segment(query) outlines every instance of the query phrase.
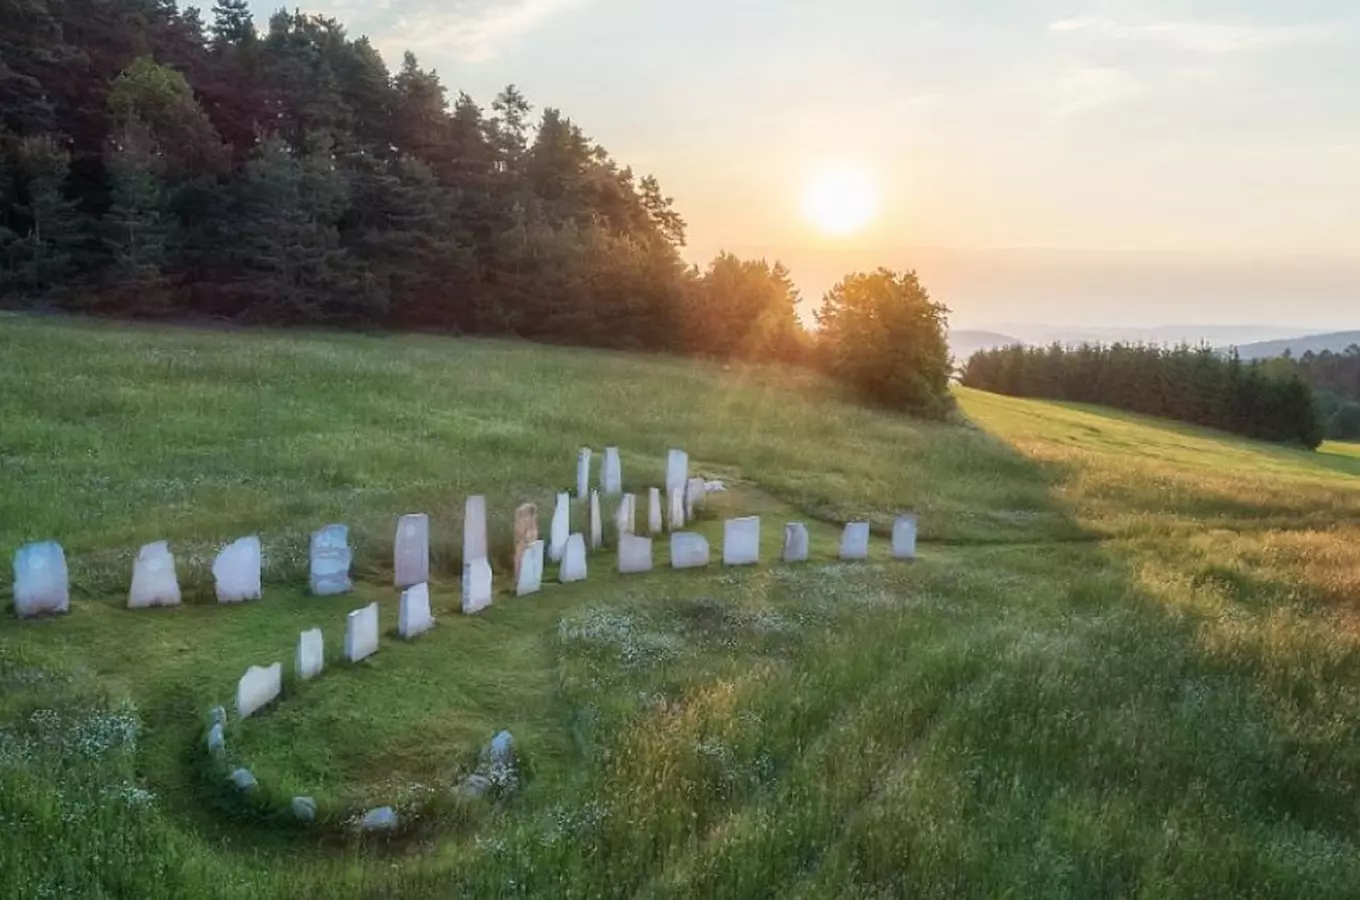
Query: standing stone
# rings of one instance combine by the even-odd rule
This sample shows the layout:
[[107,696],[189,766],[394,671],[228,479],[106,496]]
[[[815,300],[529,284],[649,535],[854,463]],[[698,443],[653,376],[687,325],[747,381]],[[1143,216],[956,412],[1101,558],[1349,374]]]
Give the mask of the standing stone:
[[254,775],[246,768],[236,768],[229,776],[229,780],[238,790],[249,793],[258,787],[258,781]]
[[790,523],[786,525],[782,556],[782,560],[787,563],[802,562],[809,558],[809,536],[806,526],[801,523]]
[[760,550],[760,517],[747,517],[726,520],[724,527],[724,540],[723,555],[724,565],[730,566],[751,565],[759,562]]
[[399,821],[397,813],[389,806],[384,806],[367,811],[361,819],[358,826],[359,830],[367,832],[396,830]]
[[899,516],[895,519],[892,535],[892,552],[893,558],[901,560],[911,560],[916,558],[917,516],[908,514]]
[[620,538],[618,561],[618,570],[620,574],[637,574],[651,571],[653,564],[653,541],[649,538],[638,537],[630,534],[625,534]]
[[538,592],[541,588],[544,566],[545,546],[543,540],[537,540],[526,548],[521,558],[519,572],[516,582],[516,595],[521,597]]
[[170,552],[168,542],[163,541],[142,546],[135,563],[128,603],[129,610],[159,606],[178,606],[181,602],[181,594],[177,581],[174,556]]
[[678,489],[684,489],[688,480],[688,456],[685,451],[673,449],[668,454],[666,480],[666,490],[668,495]]
[[615,527],[620,543],[624,535],[631,535],[635,533],[635,516],[636,496],[632,494],[624,494],[621,499],[615,514]]
[[707,483],[701,478],[691,478],[686,482],[685,495],[685,505],[687,518],[692,520],[700,504],[706,499],[707,489]]
[[258,535],[237,540],[219,553],[212,567],[212,571],[216,581],[216,594],[219,603],[230,604],[261,598],[261,547]]
[[401,517],[397,527],[394,550],[395,587],[404,588],[429,581],[429,547],[430,535],[428,514],[412,514]]
[[685,489],[681,487],[669,491],[669,526],[672,532],[684,528],[687,520],[685,505]]
[[405,590],[400,597],[398,632],[403,639],[410,640],[433,628],[435,623],[430,611],[430,600],[428,584],[421,584]]
[[236,702],[239,717],[243,719],[251,715],[278,697],[281,690],[281,663],[276,662],[266,667],[251,666],[238,682]]
[[592,550],[600,550],[603,546],[603,528],[599,491],[590,491],[589,525],[590,529],[590,546]]
[[569,537],[570,527],[570,495],[566,493],[558,493],[550,533],[550,541],[548,549],[549,557],[553,562],[560,562],[563,557]]
[[577,500],[585,500],[589,489],[592,453],[591,448],[582,448],[579,452],[577,468]]
[[648,522],[649,532],[654,535],[659,534],[664,530],[661,493],[659,488],[651,487],[648,494],[649,506]]
[[516,582],[518,582],[525,550],[539,540],[537,512],[537,505],[529,503],[518,507],[515,514],[514,529],[514,545],[515,549],[514,566],[514,575]]
[[332,524],[314,533],[311,538],[310,549],[310,572],[309,579],[311,593],[316,596],[333,596],[347,593],[353,588],[349,573],[352,561],[352,551],[348,544],[348,528],[342,524]]
[[580,533],[571,535],[567,543],[559,573],[559,579],[561,583],[571,583],[585,580],[587,576],[586,551],[584,538]]
[[700,534],[676,532],[671,534],[670,545],[671,564],[674,569],[704,568],[709,564],[710,552],[708,541]]
[[225,743],[223,725],[220,723],[214,723],[210,728],[207,735],[206,741],[208,753],[215,758],[219,759],[225,755]]
[[303,823],[311,823],[316,819],[317,805],[314,799],[308,796],[297,796],[292,799],[290,807],[294,818]]
[[15,579],[13,589],[15,611],[18,617],[24,618],[46,613],[65,613],[69,611],[69,583],[67,566],[61,546],[55,542],[44,542],[25,545],[17,551],[14,560]]
[[465,563],[462,584],[462,610],[465,615],[477,614],[492,604],[493,574],[489,561],[483,558]]
[[321,674],[324,668],[324,642],[322,630],[318,627],[300,634],[295,660],[295,670],[299,680],[308,680]]
[[606,495],[615,495],[622,492],[622,484],[621,465],[618,447],[605,447],[601,477],[601,484],[602,492]]
[[465,505],[465,512],[463,538],[463,555],[462,560],[464,564],[480,559],[486,559],[488,555],[486,500],[485,496],[468,496]]
[[866,522],[855,522],[846,524],[844,529],[840,547],[839,557],[843,560],[855,561],[867,559],[869,550],[870,532],[870,525]]
[[379,639],[379,606],[376,602],[348,614],[344,644],[344,657],[352,663],[357,663],[378,651]]

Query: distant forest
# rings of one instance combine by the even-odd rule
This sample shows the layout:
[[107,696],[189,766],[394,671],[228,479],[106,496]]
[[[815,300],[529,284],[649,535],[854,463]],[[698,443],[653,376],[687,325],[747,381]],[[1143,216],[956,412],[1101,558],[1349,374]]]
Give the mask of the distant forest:
[[1319,354],[1310,352],[1298,358],[1284,358],[1316,391],[1320,410],[1326,424],[1327,437],[1339,440],[1360,440],[1360,345],[1352,345],[1342,352],[1325,351]]

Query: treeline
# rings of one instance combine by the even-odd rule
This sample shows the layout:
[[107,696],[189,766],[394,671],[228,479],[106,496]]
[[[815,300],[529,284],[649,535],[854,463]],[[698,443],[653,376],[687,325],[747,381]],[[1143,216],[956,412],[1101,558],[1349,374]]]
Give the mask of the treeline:
[[1311,352],[1290,361],[1300,376],[1312,385],[1317,394],[1319,408],[1326,424],[1326,436],[1331,439],[1352,441],[1360,439],[1360,345],[1352,345],[1340,353],[1325,351],[1319,354]]
[[1144,414],[1179,420],[1263,440],[1300,444],[1313,450],[1323,441],[1323,423],[1311,388],[1288,366],[1275,365],[1274,361],[1245,363],[1234,353],[1225,357],[1208,347],[1134,345],[1116,344],[1109,346],[1087,344],[1070,349],[1057,344],[1046,348],[1017,346],[981,351],[969,358],[961,378],[964,385],[1007,395],[1099,404]]

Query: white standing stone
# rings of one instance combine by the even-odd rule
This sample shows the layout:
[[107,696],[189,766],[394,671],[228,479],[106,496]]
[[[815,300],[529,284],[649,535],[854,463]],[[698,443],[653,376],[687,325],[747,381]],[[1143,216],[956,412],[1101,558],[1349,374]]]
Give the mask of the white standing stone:
[[684,528],[687,520],[685,504],[685,489],[681,487],[669,491],[669,526],[671,531],[677,531]]
[[431,614],[428,584],[421,584],[405,590],[400,597],[398,632],[403,639],[410,640],[424,633],[434,627],[435,621]]
[[724,538],[723,557],[724,565],[730,566],[751,565],[759,562],[760,552],[760,517],[747,517],[727,520],[724,526]]
[[548,549],[549,557],[553,562],[560,562],[565,552],[570,532],[570,495],[566,493],[558,493],[550,531],[550,540]]
[[462,560],[464,564],[479,559],[486,559],[488,555],[486,504],[485,496],[469,496],[466,500],[463,537],[463,555]]
[[787,563],[800,562],[806,561],[809,557],[809,534],[805,525],[801,523],[790,523],[786,525],[782,555],[782,560]]
[[615,525],[616,533],[621,542],[623,535],[631,535],[635,533],[636,509],[636,496],[632,494],[623,494],[615,514]]
[[916,559],[917,523],[917,517],[913,515],[901,515],[895,519],[892,535],[892,554],[895,559],[907,560]]
[[69,611],[69,576],[63,550],[57,542],[44,542],[25,545],[17,551],[14,560],[15,577],[13,591],[16,616],[23,618],[49,613],[65,613]]
[[708,541],[700,534],[677,532],[671,535],[670,542],[671,566],[676,569],[704,568],[709,564],[710,552]]
[[322,631],[319,627],[300,633],[295,660],[295,671],[299,680],[308,680],[321,674],[324,668],[324,640]]
[[609,495],[615,495],[622,492],[622,483],[621,464],[618,447],[605,447],[601,476],[601,487],[604,494]]
[[181,594],[177,580],[174,557],[167,542],[162,541],[142,546],[135,563],[127,608],[136,609],[160,606],[178,606],[181,602]]
[[855,561],[864,560],[868,557],[870,537],[870,524],[866,522],[853,522],[846,525],[844,529],[841,541],[839,556],[841,560]]
[[257,535],[237,540],[219,553],[212,567],[216,583],[216,594],[219,603],[227,604],[259,599],[262,593],[261,582],[261,544]]
[[485,559],[478,559],[465,563],[463,574],[462,612],[467,616],[478,613],[492,605],[493,575],[489,561]]
[[586,550],[584,536],[578,533],[571,535],[567,543],[559,573],[559,580],[563,583],[571,583],[585,580],[587,575]]
[[239,718],[246,718],[277,698],[280,694],[282,666],[278,662],[266,667],[251,666],[238,682],[236,701]]
[[366,607],[349,613],[347,618],[344,645],[344,657],[351,662],[356,663],[375,653],[379,645],[379,605],[375,602]]
[[687,518],[691,520],[695,517],[696,510],[706,498],[707,490],[706,482],[701,478],[689,478],[686,484],[685,493],[685,505]]
[[314,533],[311,537],[310,548],[309,584],[311,593],[316,596],[333,596],[348,593],[352,588],[350,569],[352,562],[352,551],[348,543],[348,527],[342,524],[332,524]]
[[653,541],[649,538],[639,537],[629,534],[621,536],[618,557],[618,571],[622,574],[637,574],[651,571],[653,566]]
[[599,492],[592,490],[590,494],[589,524],[590,532],[590,549],[599,551],[603,546],[603,525]]
[[394,547],[394,559],[395,587],[404,588],[429,581],[430,530],[428,514],[412,514],[403,516],[398,522]]
[[577,468],[577,499],[582,500],[586,499],[589,489],[592,453],[592,448],[582,448],[579,452]]
[[666,480],[666,490],[668,495],[677,489],[684,489],[688,480],[688,454],[681,450],[673,449],[668,452]]
[[664,530],[662,502],[660,488],[651,487],[648,494],[648,524],[649,532],[654,535],[659,534]]
[[516,595],[521,597],[540,592],[544,568],[545,544],[541,539],[531,544],[526,548],[522,557],[516,589]]

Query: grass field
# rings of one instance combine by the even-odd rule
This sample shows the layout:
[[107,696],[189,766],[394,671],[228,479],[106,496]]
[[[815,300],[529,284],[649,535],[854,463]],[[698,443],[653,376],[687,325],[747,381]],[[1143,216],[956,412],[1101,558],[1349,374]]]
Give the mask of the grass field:
[[[1360,886],[1360,452],[1340,445],[1309,454],[1102,410],[960,392],[960,422],[936,425],[862,409],[809,373],[523,345],[428,338],[206,333],[0,317],[0,551],[48,537],[64,542],[75,588],[70,617],[0,625],[0,889],[20,897],[1357,897]],[[458,616],[462,502],[469,492],[489,495],[493,561],[505,589],[514,505],[538,501],[545,527],[553,493],[574,482],[575,451],[618,444],[629,490],[660,483],[669,446],[688,448],[694,469],[729,483],[698,524],[717,548],[722,516],[762,513],[766,563],[755,569],[614,576],[612,553],[593,556],[589,581]],[[390,558],[395,517],[414,510],[432,514],[437,629],[412,644],[385,633],[379,654],[358,667],[338,663],[345,613],[377,599],[386,632],[397,622]],[[227,790],[201,747],[205,718],[248,665],[291,660],[298,631],[325,628],[329,670],[231,731],[228,755],[261,779],[249,802]],[[305,595],[306,535],[332,520],[351,524],[359,584],[353,597],[318,599]],[[258,530],[266,547],[265,599],[238,608],[214,605],[208,568],[216,547]],[[138,545],[170,538],[188,601],[182,609],[127,612],[125,592]],[[493,731],[513,731],[524,763],[522,789],[504,798],[462,802],[450,796]],[[887,529],[903,508],[920,513],[922,558],[908,566],[885,559]],[[876,557],[860,565],[833,560],[840,523],[853,517],[875,524]],[[405,825],[394,839],[357,839],[346,819],[380,804],[397,804]],[[773,563],[784,521],[810,523],[816,558],[802,567]],[[307,829],[276,813],[295,793],[315,796],[322,815]]]

